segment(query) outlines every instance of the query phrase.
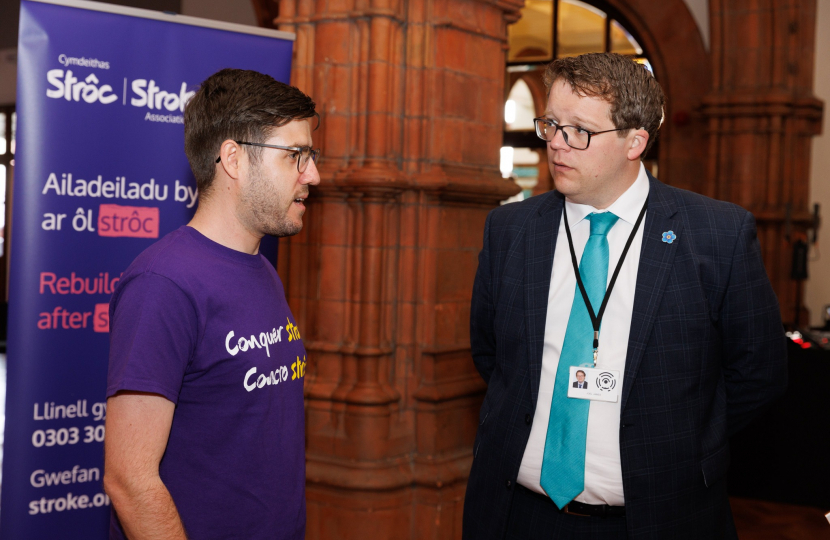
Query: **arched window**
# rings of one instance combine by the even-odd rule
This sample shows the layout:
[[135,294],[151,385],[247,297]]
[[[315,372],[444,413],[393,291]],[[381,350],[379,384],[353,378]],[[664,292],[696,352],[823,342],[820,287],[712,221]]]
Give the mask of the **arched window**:
[[[513,177],[523,190],[516,200],[552,189],[544,155],[546,143],[536,137],[532,124],[532,118],[543,114],[545,107],[545,89],[541,78],[545,68],[553,59],[593,52],[613,52],[629,56],[653,71],[646,54],[619,14],[599,0],[589,3],[577,0],[526,0],[520,20],[508,27],[507,82],[508,93],[505,105],[504,141],[501,156],[501,170],[504,177]],[[644,162],[647,168],[656,175],[658,144],[654,144]]]

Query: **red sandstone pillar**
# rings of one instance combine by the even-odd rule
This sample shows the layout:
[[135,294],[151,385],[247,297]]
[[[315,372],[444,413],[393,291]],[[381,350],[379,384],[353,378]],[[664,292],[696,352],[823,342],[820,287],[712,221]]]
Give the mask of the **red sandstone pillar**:
[[816,0],[774,0],[760,3],[753,0],[710,0],[713,74],[713,90],[704,102],[703,112],[708,121],[710,136],[707,178],[704,193],[715,198],[732,201],[752,211],[757,218],[758,232],[767,271],[778,296],[784,322],[794,322],[796,301],[801,292],[790,278],[792,247],[786,237],[789,230],[790,239],[802,238],[810,220],[808,208],[809,171],[811,138],[820,132],[823,104],[813,94],[813,60]]
[[281,0],[276,25],[296,34],[293,83],[316,99],[323,126],[314,136],[315,145],[322,146],[321,185],[310,193],[304,232],[281,243],[280,272],[306,346],[308,539],[357,539],[374,538],[439,539],[460,537],[463,496],[472,456],[471,449],[484,385],[473,366],[469,348],[469,301],[487,212],[519,189],[499,176],[498,160],[501,143],[507,17],[515,17],[522,0],[493,3],[479,0],[331,0],[324,2]]

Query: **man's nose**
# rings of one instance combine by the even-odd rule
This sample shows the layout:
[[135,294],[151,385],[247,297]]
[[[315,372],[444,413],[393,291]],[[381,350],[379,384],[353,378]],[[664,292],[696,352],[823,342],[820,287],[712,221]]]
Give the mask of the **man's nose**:
[[565,139],[565,132],[561,129],[557,129],[552,139],[548,143],[551,149],[570,149]]
[[306,168],[300,176],[299,180],[301,184],[318,185],[321,181],[320,177],[319,172],[316,166],[316,162],[312,159],[309,159],[309,162]]

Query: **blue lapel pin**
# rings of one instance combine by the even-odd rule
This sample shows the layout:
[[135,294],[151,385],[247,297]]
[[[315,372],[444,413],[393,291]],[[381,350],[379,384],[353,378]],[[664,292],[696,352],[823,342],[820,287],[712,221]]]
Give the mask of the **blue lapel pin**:
[[677,236],[672,230],[662,233],[662,241],[669,244],[673,243],[673,242],[677,237]]

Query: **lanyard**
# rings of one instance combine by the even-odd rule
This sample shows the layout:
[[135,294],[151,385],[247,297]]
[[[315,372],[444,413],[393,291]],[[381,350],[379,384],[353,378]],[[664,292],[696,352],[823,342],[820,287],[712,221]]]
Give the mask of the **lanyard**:
[[565,228],[569,245],[572,263],[579,289],[581,293],[593,326],[594,331],[593,348],[593,355],[594,367],[596,367],[599,344],[599,333],[601,321],[613,288],[631,244],[635,236],[646,211],[648,204],[648,197],[647,197],[624,248],[606,291],[598,314],[595,314],[581,278],[569,226],[567,215],[566,205],[563,204],[563,212]]

